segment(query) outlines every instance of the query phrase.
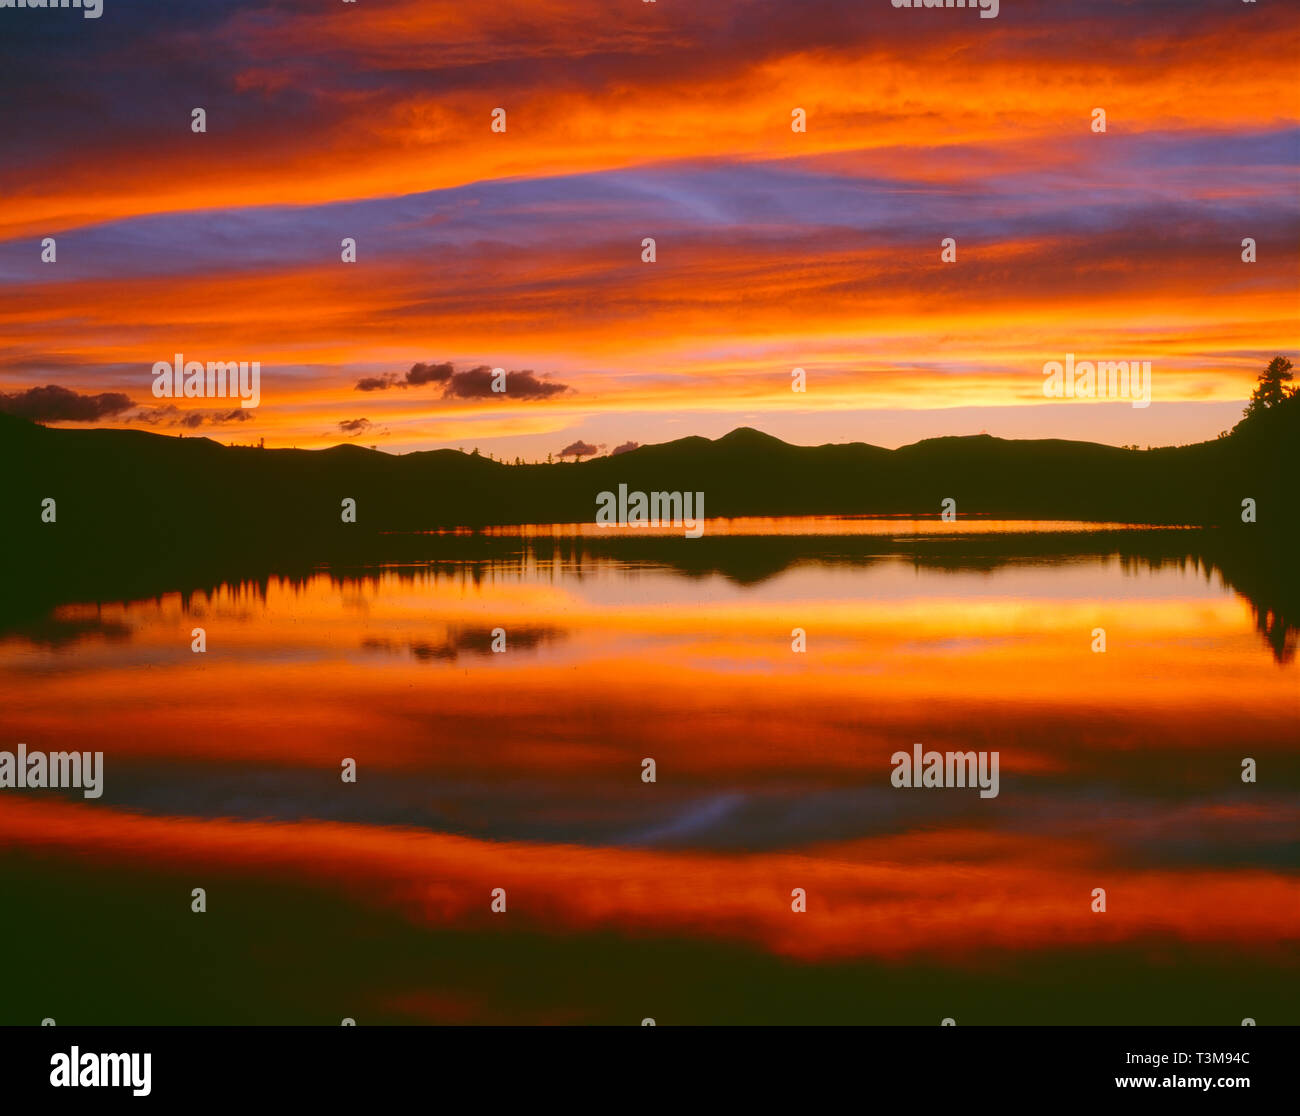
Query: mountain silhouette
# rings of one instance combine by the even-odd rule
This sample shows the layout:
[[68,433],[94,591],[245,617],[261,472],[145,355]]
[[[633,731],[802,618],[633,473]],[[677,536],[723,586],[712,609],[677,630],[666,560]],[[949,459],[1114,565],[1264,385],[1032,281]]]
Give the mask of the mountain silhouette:
[[[893,450],[858,443],[800,447],[746,427],[715,440],[691,437],[578,463],[514,466],[450,449],[395,455],[347,444],[317,451],[225,446],[205,438],[177,438],[142,431],[44,428],[0,412],[0,521],[7,527],[0,559],[0,630],[38,623],[59,600],[133,599],[173,591],[187,593],[236,579],[262,585],[269,576],[304,577],[325,565],[341,571],[391,563],[453,563],[472,570],[518,560],[520,539],[426,533],[446,528],[593,521],[600,491],[703,491],[706,516],[887,515],[937,517],[944,499],[955,499],[957,516],[1187,526],[1198,530],[946,537],[830,537],[704,538],[599,535],[582,539],[542,537],[528,543],[538,560],[604,555],[662,564],[688,577],[720,574],[745,585],[761,581],[806,558],[855,563],[892,551],[909,553],[918,564],[998,565],[1016,555],[1108,553],[1136,561],[1192,563],[1219,574],[1250,600],[1259,631],[1283,662],[1293,657],[1299,605],[1295,570],[1300,407],[1287,407],[1242,423],[1231,436],[1196,445],[1140,451],[1062,440],[1011,441],[985,436],[935,438]],[[343,499],[356,500],[357,522],[342,522]],[[1242,501],[1255,501],[1257,523],[1242,522]],[[55,522],[42,522],[43,501],[53,499]]]
[[[859,443],[798,447],[747,427],[715,440],[691,437],[576,463],[515,466],[450,449],[394,455],[349,444],[322,450],[263,449],[129,430],[46,428],[0,413],[0,465],[6,477],[0,511],[14,538],[30,545],[136,547],[201,541],[227,547],[293,547],[396,532],[508,524],[594,521],[598,494],[626,484],[630,490],[702,492],[709,517],[821,515],[938,515],[944,500],[954,499],[958,516],[1240,526],[1244,499],[1254,499],[1262,531],[1283,527],[1294,512],[1294,477],[1300,474],[1300,408],[1288,408],[1287,421],[1190,446],[1137,450],[1063,440],[1004,440],[986,435],[934,438],[892,450]],[[343,499],[356,500],[356,523],[342,523]],[[55,499],[55,524],[40,522],[44,499]]]

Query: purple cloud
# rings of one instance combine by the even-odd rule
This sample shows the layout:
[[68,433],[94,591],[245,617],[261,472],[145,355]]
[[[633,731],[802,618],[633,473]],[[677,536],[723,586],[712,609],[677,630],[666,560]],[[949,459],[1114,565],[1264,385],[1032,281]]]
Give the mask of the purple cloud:
[[54,385],[46,385],[11,394],[0,393],[0,411],[36,422],[91,422],[107,416],[118,414],[136,405],[123,393],[84,394]]

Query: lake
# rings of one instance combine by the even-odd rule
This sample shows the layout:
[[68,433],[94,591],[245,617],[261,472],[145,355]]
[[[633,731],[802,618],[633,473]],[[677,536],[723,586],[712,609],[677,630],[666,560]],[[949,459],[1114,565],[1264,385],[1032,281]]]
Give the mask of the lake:
[[[0,789],[0,871],[9,966],[0,1023],[519,1023],[1055,1023],[1297,1023],[1293,978],[1300,974],[1300,765],[1294,616],[1279,612],[1250,559],[1207,557],[1193,533],[1088,525],[826,520],[710,523],[703,540],[547,527],[428,539],[428,560],[262,574],[181,589],[49,602],[0,624],[0,749],[103,752],[103,795],[91,800],[75,789]],[[998,755],[999,788],[893,785],[893,755],[923,750]]]

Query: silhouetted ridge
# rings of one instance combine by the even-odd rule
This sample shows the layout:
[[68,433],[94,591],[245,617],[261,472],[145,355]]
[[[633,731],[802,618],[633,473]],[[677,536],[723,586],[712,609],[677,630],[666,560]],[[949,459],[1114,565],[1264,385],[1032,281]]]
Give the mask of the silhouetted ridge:
[[[625,484],[633,491],[703,492],[706,517],[868,514],[935,516],[948,498],[956,501],[957,516],[1231,526],[1261,534],[1294,531],[1299,408],[1253,424],[1246,435],[1177,448],[1140,451],[1065,440],[1010,441],[986,436],[934,438],[892,450],[861,443],[798,447],[751,428],[740,428],[715,441],[694,436],[576,463],[513,466],[450,449],[396,456],[350,444],[319,451],[224,446],[205,438],[169,437],[150,432],[44,428],[0,413],[0,462],[7,482],[0,491],[0,512],[11,531],[10,561],[72,561],[112,552],[158,555],[204,548],[270,555],[285,552],[323,558],[335,548],[359,551],[382,534],[461,526],[594,521],[598,494]],[[1242,501],[1254,499],[1258,524],[1242,524]],[[56,522],[41,522],[42,500],[56,500]],[[356,523],[342,522],[344,499],[356,501]]]

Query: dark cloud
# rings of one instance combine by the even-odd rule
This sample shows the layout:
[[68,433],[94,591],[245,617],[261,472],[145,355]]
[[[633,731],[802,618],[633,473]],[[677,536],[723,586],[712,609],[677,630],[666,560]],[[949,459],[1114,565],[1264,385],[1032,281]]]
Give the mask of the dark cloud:
[[452,376],[454,372],[453,366],[449,363],[440,364],[417,362],[404,374],[391,373],[380,376],[363,377],[355,384],[355,390],[368,392],[386,390],[395,387],[419,386],[428,383],[446,383]]
[[82,394],[56,385],[46,385],[11,394],[0,393],[0,411],[38,422],[89,422],[130,409],[136,405],[123,393]]
[[450,362],[433,363],[417,362],[406,373],[364,377],[357,381],[355,390],[366,392],[387,390],[394,387],[406,388],[433,383],[443,385],[443,398],[467,399],[501,397],[529,400],[545,399],[569,390],[567,385],[539,377],[532,370],[508,371],[505,375],[505,392],[494,391],[493,386],[497,379],[491,366],[482,365],[457,372]]
[[181,414],[180,409],[172,404],[163,406],[148,408],[143,407],[136,413],[127,418],[126,422],[140,422],[150,425],[156,425],[166,419],[171,419],[170,425],[176,425],[175,416]]
[[[484,628],[464,628],[453,626],[448,628],[447,639],[440,641],[414,641],[401,643],[379,638],[366,638],[361,645],[366,650],[395,654],[408,652],[419,661],[454,661],[463,654],[490,657],[495,640],[494,629]],[[549,627],[512,627],[508,631],[506,646],[513,650],[531,650],[564,638],[566,634],[563,630]]]
[[482,366],[454,374],[444,393],[444,397],[469,398],[483,398],[495,395],[521,399],[544,399],[568,390],[567,385],[540,379],[530,370],[507,372],[505,378],[505,392],[493,392],[493,383],[496,378],[492,369]]
[[143,423],[152,426],[163,425],[169,427],[197,428],[205,424],[221,425],[252,420],[255,416],[251,409],[237,408],[227,411],[183,410],[172,403],[168,405],[148,408],[142,407],[134,414],[128,417],[126,421]]
[[640,444],[633,441],[629,441],[615,447],[611,452],[611,456],[615,456],[632,451],[638,448]]
[[406,384],[414,386],[432,382],[437,383],[445,383],[453,377],[455,368],[449,363],[444,362],[439,364],[423,363],[417,363],[413,365],[406,375]]
[[581,457],[594,455],[597,451],[598,447],[580,440],[571,444],[558,454],[562,458],[569,456]]
[[340,431],[351,436],[355,436],[365,432],[371,428],[372,424],[369,419],[364,417],[356,419],[340,421],[338,424]]

